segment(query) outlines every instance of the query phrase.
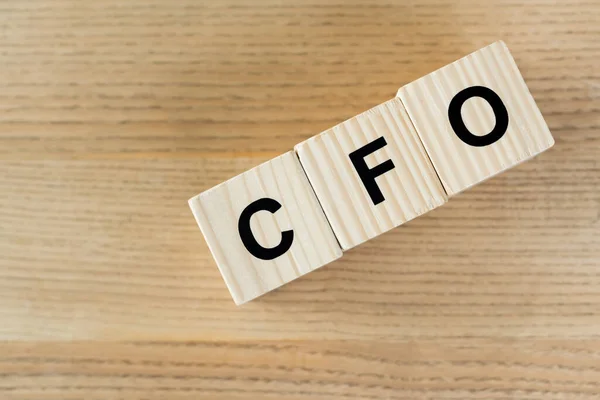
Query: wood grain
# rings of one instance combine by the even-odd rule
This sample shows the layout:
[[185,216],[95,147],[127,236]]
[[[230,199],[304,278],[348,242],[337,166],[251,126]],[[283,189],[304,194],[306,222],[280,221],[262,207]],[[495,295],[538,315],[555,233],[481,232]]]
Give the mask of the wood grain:
[[0,345],[0,394],[3,399],[161,399],[327,399],[412,399],[416,398],[471,399],[596,399],[600,388],[599,352],[600,344],[597,340],[581,341],[525,341],[495,340],[443,344],[427,341],[404,344],[385,344],[367,341],[255,342],[145,342],[96,344],[78,343],[45,343]]
[[[288,398],[598,399],[600,292],[600,6],[597,1],[465,1],[429,0],[413,2],[308,1],[214,2],[147,0],[143,1],[8,0],[0,3],[0,338],[0,397],[10,399],[95,399]],[[292,148],[297,143],[392,97],[399,87],[498,39],[505,39],[557,142],[552,150],[454,198],[452,202],[345,254],[343,259],[241,308],[235,308],[186,203],[188,198]]]

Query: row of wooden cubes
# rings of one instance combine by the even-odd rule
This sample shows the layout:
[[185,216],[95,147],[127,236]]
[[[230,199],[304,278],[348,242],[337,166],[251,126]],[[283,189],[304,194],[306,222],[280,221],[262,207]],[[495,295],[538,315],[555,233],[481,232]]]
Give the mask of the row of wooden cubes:
[[297,145],[295,149],[229,180],[190,199],[190,206],[236,304],[242,304],[341,257],[343,252],[444,204],[451,197],[551,147],[554,141],[506,45],[502,42],[497,42],[400,88],[396,97]]

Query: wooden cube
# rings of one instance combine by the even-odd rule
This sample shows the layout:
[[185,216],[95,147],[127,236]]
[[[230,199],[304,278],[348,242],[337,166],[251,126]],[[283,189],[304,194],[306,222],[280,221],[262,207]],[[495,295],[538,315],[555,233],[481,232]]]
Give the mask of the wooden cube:
[[448,195],[452,196],[478,183],[518,164],[550,148],[555,142],[506,45],[501,40],[400,88],[398,93],[410,116]]
[[336,236],[343,249],[347,250],[381,234],[445,203],[448,199],[400,100],[395,98],[373,108],[297,145],[295,149]]
[[189,204],[236,304],[242,304],[341,257],[342,252],[320,206],[295,153],[291,151],[237,176],[190,199]]

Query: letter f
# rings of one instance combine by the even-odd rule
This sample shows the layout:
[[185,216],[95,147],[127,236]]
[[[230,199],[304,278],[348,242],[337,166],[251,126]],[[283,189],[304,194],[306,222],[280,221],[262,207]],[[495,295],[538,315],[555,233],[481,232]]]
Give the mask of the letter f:
[[349,157],[372,201],[376,205],[384,201],[385,199],[375,180],[375,178],[395,168],[394,164],[391,160],[387,160],[373,168],[369,168],[364,160],[366,156],[386,146],[388,144],[383,136],[356,150],[349,154]]

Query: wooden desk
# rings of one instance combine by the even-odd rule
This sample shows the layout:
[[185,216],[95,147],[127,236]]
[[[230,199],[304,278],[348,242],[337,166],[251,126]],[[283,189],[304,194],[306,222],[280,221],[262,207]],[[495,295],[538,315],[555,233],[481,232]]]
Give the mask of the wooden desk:
[[[540,399],[599,399],[600,385],[600,3],[591,0],[516,2],[451,1],[387,2],[266,1],[252,6],[250,2],[140,1],[11,0],[0,3],[0,339],[0,399]],[[557,141],[554,149],[453,199],[448,205],[347,253],[344,258],[242,308],[235,308],[186,203],[189,197],[287,150],[296,143],[392,97],[400,86],[500,38],[508,43]]]

